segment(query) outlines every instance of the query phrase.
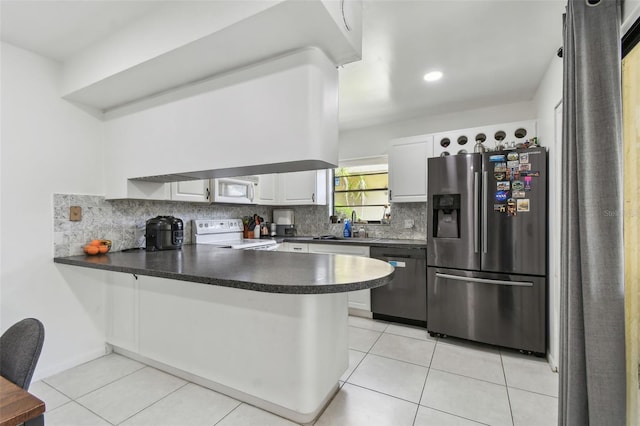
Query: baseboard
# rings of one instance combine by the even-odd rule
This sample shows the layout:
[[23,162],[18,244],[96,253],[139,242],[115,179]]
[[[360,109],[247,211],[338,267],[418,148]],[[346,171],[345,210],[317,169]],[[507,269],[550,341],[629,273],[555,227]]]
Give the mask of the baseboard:
[[558,364],[555,359],[552,355],[551,352],[547,352],[547,360],[550,367],[553,372],[557,372],[559,371]]
[[349,307],[348,310],[348,314],[352,316],[355,316],[367,318],[372,318],[372,312],[367,310]]
[[323,399],[318,408],[313,413],[299,413],[292,410],[245,393],[189,372],[138,354],[129,350],[115,346],[113,346],[113,351],[116,353],[145,364],[204,387],[259,408],[270,412],[284,418],[300,424],[309,426],[313,424],[339,391],[339,384],[337,383]]
[[66,370],[96,359],[111,352],[111,350],[106,346],[104,345],[99,348],[94,349],[64,360],[63,362],[50,366],[41,369],[37,367],[31,382],[36,382]]

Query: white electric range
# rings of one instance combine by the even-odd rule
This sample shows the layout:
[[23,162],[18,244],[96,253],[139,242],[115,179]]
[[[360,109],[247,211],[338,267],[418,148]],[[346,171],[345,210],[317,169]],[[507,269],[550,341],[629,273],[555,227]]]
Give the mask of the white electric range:
[[278,245],[276,241],[271,239],[243,239],[243,232],[244,226],[241,219],[194,219],[192,225],[194,240],[195,244],[204,244],[235,249],[252,250],[265,250],[274,251],[278,249]]

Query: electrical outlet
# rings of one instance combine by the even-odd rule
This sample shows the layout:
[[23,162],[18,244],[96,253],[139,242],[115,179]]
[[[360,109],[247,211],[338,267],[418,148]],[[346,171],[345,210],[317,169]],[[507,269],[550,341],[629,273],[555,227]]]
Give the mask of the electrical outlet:
[[411,219],[405,219],[404,222],[404,227],[405,229],[409,229],[413,227],[414,225],[414,221]]
[[69,220],[72,221],[81,221],[82,217],[82,208],[79,206],[72,206],[70,207]]

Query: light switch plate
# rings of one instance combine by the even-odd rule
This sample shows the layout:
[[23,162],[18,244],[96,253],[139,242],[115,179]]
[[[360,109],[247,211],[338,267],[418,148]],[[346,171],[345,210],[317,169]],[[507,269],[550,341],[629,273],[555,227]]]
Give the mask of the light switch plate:
[[82,208],[79,206],[72,206],[70,207],[69,220],[72,221],[81,221],[82,217]]

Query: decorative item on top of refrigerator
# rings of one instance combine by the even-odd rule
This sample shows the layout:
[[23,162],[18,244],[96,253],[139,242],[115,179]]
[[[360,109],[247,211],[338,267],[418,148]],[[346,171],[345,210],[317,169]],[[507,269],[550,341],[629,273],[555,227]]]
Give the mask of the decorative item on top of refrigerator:
[[546,269],[547,247],[547,154],[544,148],[535,148],[429,158],[428,163],[428,222],[427,237],[428,289],[428,328],[430,332],[460,337],[540,353],[546,351]]

